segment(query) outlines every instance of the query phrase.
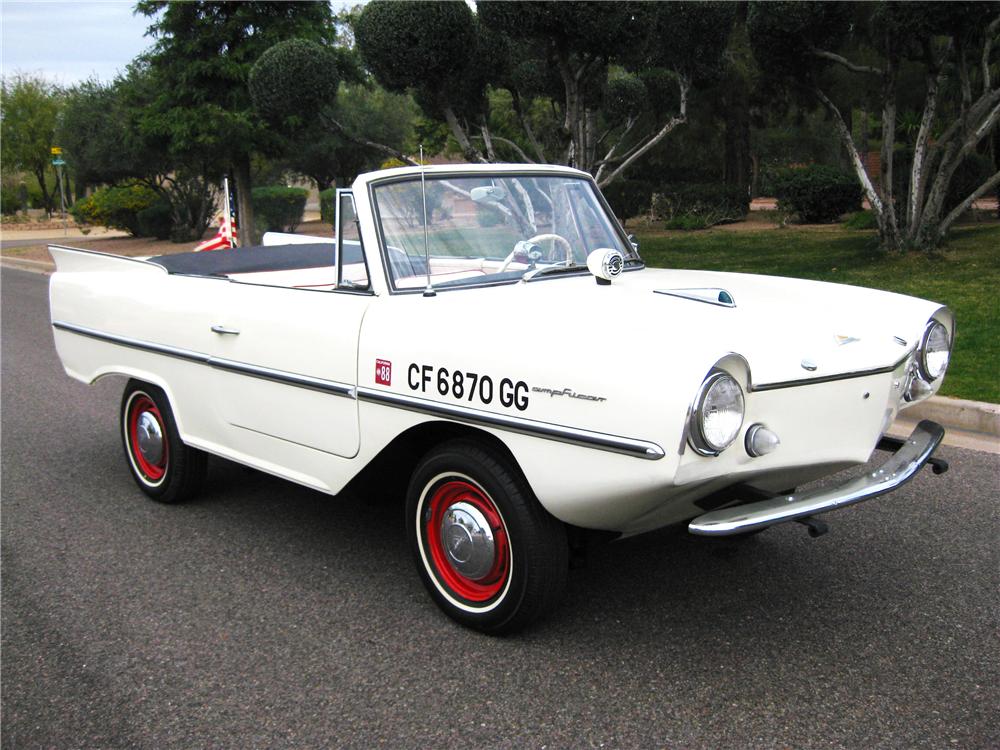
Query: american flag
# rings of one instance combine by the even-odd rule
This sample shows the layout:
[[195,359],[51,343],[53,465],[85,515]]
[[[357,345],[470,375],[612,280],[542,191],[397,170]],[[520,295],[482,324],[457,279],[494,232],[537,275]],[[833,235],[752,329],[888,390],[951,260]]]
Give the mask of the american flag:
[[237,234],[237,228],[231,212],[228,179],[225,179],[223,188],[224,200],[224,209],[219,218],[219,230],[215,236],[202,242],[194,248],[194,252],[236,248],[238,239]]

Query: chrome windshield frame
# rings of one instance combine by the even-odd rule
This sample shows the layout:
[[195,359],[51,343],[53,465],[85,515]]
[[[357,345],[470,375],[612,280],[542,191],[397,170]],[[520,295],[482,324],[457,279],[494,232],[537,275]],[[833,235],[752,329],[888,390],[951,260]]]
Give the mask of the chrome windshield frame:
[[[627,233],[608,203],[593,177],[573,170],[564,173],[550,169],[485,172],[472,172],[458,168],[453,171],[435,171],[431,178],[435,180],[443,180],[473,177],[492,177],[504,179],[521,177],[532,178],[561,176],[582,181],[589,184],[609,223],[611,230],[623,245],[634,257],[626,257],[625,272],[644,269],[645,265],[639,252],[628,239]],[[395,183],[418,181],[420,177],[414,173],[374,179],[367,183],[368,198],[378,243],[378,252],[387,288],[391,295],[423,295],[424,288],[397,288],[388,260],[388,249],[375,192],[376,188]],[[435,291],[447,292],[518,284],[521,278],[488,281],[444,287],[435,287]],[[584,264],[579,270],[587,271]]]

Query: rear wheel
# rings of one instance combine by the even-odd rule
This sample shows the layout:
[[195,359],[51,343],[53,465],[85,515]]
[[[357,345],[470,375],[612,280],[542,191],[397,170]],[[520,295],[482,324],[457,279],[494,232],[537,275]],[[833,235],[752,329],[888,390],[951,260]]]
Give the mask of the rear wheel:
[[422,460],[412,476],[407,495],[407,526],[418,570],[429,593],[445,614],[464,625],[493,634],[509,633],[522,628],[548,612],[558,601],[565,586],[568,564],[568,551],[565,527],[540,506],[517,467],[504,455],[483,444],[464,439],[451,441],[436,448]]
[[195,495],[200,489],[205,476],[207,461],[205,454],[184,444],[180,438],[169,402],[161,388],[132,379],[127,385],[123,394],[121,408],[121,434],[128,465],[135,481],[142,491],[154,500],[165,503],[179,502]]

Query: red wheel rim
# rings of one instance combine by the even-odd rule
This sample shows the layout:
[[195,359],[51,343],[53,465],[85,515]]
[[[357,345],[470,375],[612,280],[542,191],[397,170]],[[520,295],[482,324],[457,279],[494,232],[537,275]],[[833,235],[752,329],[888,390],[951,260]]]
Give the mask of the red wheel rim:
[[[432,565],[439,581],[458,597],[471,602],[482,603],[494,599],[504,588],[510,575],[510,552],[508,536],[500,514],[492,500],[480,489],[471,483],[460,480],[449,480],[435,487],[428,504],[428,512],[424,514],[423,534],[429,550]],[[472,505],[485,517],[493,533],[494,547],[494,562],[488,573],[474,580],[457,571],[449,561],[441,536],[441,525],[445,514],[450,507],[460,502]]]
[[[156,482],[162,479],[166,472],[168,461],[168,443],[166,439],[166,431],[163,418],[156,404],[146,394],[138,394],[131,402],[128,414],[129,449],[136,465],[142,475],[151,482]],[[160,459],[154,463],[146,459],[139,447],[139,418],[144,413],[149,413],[156,421],[163,437],[162,452]]]

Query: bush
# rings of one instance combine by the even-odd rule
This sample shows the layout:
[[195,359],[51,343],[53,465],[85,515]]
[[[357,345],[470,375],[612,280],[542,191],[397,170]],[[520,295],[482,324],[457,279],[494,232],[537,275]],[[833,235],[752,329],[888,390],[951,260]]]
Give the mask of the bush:
[[720,183],[690,183],[665,186],[652,197],[652,212],[657,218],[667,222],[667,228],[690,229],[702,229],[718,224],[742,220],[749,211],[749,194],[744,188]]
[[258,231],[262,232],[271,231],[293,232],[302,220],[308,193],[305,189],[280,186],[266,186],[252,189],[252,203]]
[[845,228],[853,230],[868,230],[877,229],[877,221],[873,212],[869,211],[860,211],[850,215],[844,222]]
[[320,204],[321,220],[332,225],[335,224],[336,210],[336,188],[330,188],[319,192]]
[[0,213],[6,216],[12,215],[21,210],[25,207],[15,189],[7,189],[6,186],[0,191]]
[[161,240],[172,238],[173,223],[171,205],[165,200],[161,199],[152,205],[136,213],[137,223],[140,232],[140,236],[151,237]]
[[76,203],[68,210],[79,224],[104,226],[110,228],[124,230],[137,237],[145,236],[138,214],[163,201],[154,190],[138,184],[129,186],[102,188]]
[[785,171],[774,178],[774,190],[779,209],[798,214],[800,221],[807,223],[833,223],[844,213],[860,210],[863,191],[856,175],[821,165],[812,165],[807,167]]
[[650,208],[654,187],[650,182],[642,180],[617,180],[602,191],[615,214],[624,224],[628,219],[637,216]]

